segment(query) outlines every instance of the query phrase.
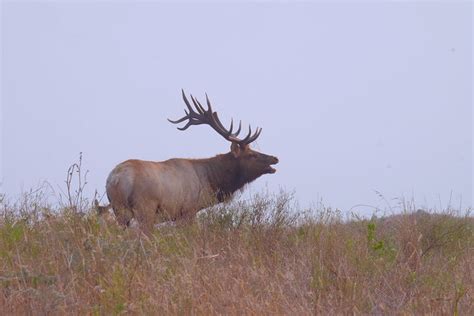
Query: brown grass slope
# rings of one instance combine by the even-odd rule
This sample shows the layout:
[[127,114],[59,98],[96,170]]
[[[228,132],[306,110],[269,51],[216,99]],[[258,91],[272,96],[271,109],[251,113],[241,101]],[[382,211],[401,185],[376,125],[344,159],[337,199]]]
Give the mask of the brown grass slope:
[[54,212],[37,203],[24,203],[20,206],[10,206],[0,202],[0,314],[83,314],[104,315],[125,313],[134,314],[350,314],[474,314],[474,255],[473,218],[444,214],[408,213],[383,219],[344,221],[338,212],[327,209],[298,213],[288,194],[275,196],[259,196],[248,202],[242,201],[216,207],[200,215],[199,221],[193,224],[156,229],[151,239],[132,229],[125,230],[98,217],[93,211],[80,215],[67,208]]

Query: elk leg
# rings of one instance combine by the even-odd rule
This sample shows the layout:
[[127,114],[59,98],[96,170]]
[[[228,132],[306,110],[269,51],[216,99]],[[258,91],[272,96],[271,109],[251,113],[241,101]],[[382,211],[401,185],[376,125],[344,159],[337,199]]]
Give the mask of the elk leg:
[[134,208],[134,211],[135,217],[138,222],[139,226],[143,233],[144,233],[149,236],[150,236],[153,230],[154,225],[155,221],[155,212],[154,208],[147,207],[144,207],[140,208]]
[[126,208],[122,208],[118,209],[119,208],[113,208],[113,209],[117,222],[121,225],[125,227],[128,227],[133,217],[133,212],[130,210]]
[[191,225],[195,223],[196,221],[196,213],[187,214],[183,214],[182,212],[181,216],[176,219],[175,222],[178,225]]

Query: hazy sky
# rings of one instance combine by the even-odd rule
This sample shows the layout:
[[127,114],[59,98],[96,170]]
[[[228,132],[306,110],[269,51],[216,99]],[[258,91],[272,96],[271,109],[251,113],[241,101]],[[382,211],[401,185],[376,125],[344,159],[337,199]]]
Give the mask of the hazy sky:
[[[206,91],[224,122],[233,117],[264,129],[254,148],[280,158],[277,174],[264,176],[248,187],[247,192],[276,191],[281,187],[294,192],[302,205],[322,200],[324,204],[347,210],[358,203],[385,207],[376,190],[395,206],[397,197],[414,198],[419,207],[446,207],[451,196],[453,205],[472,206],[473,189],[472,182],[472,3],[313,3],[247,3],[243,4],[131,2],[28,2],[3,1],[2,6],[1,56],[2,144],[2,191],[11,197],[46,180],[56,188],[63,185],[67,168],[83,151],[85,168],[89,170],[88,192],[104,192],[106,176],[117,163],[130,158],[160,161],[174,157],[208,157],[228,151],[230,145],[207,126],[195,126],[183,133],[165,119],[181,117],[184,106],[180,94],[181,87],[203,100]],[[360,213],[371,213],[371,208],[355,208]]]

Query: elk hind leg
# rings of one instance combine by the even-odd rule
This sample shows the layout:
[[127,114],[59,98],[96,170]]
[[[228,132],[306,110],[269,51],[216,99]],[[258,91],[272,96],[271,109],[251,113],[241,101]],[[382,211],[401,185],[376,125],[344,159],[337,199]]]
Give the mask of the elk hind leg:
[[149,236],[152,233],[155,222],[156,217],[154,208],[146,207],[143,207],[139,208],[134,208],[135,217],[142,232]]
[[113,209],[117,222],[121,225],[125,227],[129,227],[132,219],[134,218],[133,213],[131,209],[125,208],[113,208]]

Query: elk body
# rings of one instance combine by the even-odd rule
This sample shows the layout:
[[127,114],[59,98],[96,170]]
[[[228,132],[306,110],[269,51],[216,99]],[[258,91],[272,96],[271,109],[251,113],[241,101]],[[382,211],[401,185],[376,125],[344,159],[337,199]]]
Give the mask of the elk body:
[[192,106],[186,97],[183,90],[182,95],[187,108],[185,116],[175,121],[168,120],[172,123],[176,124],[187,121],[186,126],[177,129],[184,130],[193,125],[206,124],[231,143],[230,152],[205,159],[183,159],[175,158],[160,162],[137,160],[128,160],[121,163],[112,170],[107,179],[106,190],[109,201],[119,223],[128,226],[133,218],[137,220],[142,230],[148,231],[158,222],[194,218],[198,211],[205,208],[231,198],[235,192],[264,174],[271,174],[277,171],[271,166],[279,162],[276,157],[257,152],[250,148],[250,144],[258,138],[262,130],[257,128],[253,135],[250,125],[248,135],[244,139],[238,138],[241,130],[241,122],[237,130],[233,133],[233,121],[228,130],[222,125],[206,94],[207,110],[191,94]]

